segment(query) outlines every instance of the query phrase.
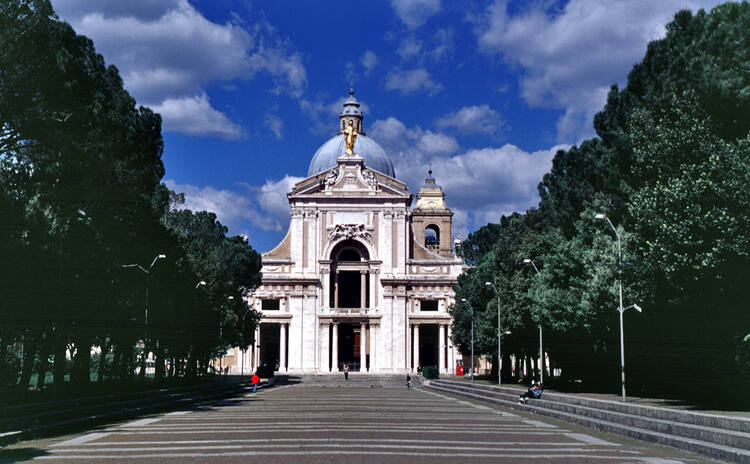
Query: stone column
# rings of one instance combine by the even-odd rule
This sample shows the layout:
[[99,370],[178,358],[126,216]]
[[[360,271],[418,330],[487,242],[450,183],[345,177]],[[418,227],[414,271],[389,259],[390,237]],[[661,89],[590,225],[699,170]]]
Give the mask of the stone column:
[[321,297],[322,301],[319,307],[328,308],[330,304],[330,269],[322,267],[320,272],[322,286]]
[[439,335],[438,339],[439,347],[439,372],[444,374],[445,370],[445,335],[444,330],[445,326],[443,324],[439,324]]
[[334,321],[333,325],[332,344],[331,351],[332,349],[332,368],[331,368],[333,372],[338,372],[338,323]]
[[454,350],[452,345],[451,336],[452,333],[450,323],[447,327],[447,335],[446,344],[448,348],[447,350],[448,358],[448,373],[455,373],[455,368],[456,366],[454,354]]
[[[377,285],[377,281],[376,277],[378,271],[371,269],[369,273],[368,272],[368,277],[370,285],[370,293],[369,291],[370,299],[370,308],[377,309],[378,307],[378,301],[376,291]],[[371,353],[371,359],[372,357],[372,351]]]
[[419,325],[415,323],[414,328],[414,340],[412,350],[413,348],[413,355],[414,363],[413,370],[417,370],[420,365],[419,354]]
[[367,372],[366,363],[366,352],[367,344],[366,346],[367,338],[367,326],[363,321],[360,328],[360,372]]
[[260,328],[261,324],[259,322],[255,329],[255,333],[254,356],[254,364],[253,368],[255,371],[259,367],[260,351]]
[[374,372],[377,371],[377,360],[376,356],[377,350],[377,342],[376,338],[377,330],[377,326],[370,325],[370,344],[369,342],[370,349],[370,372]]
[[365,308],[366,306],[367,297],[366,292],[367,285],[366,281],[367,277],[367,271],[360,271],[361,277],[361,289],[360,293],[361,297],[361,303],[360,308]]
[[329,344],[330,328],[330,324],[323,324],[320,328],[321,335],[320,338],[320,354],[321,358],[320,369],[324,372],[330,372],[330,349]]
[[335,275],[334,273],[334,308],[338,308],[339,306],[339,283],[338,281],[339,273],[337,268]]
[[280,326],[279,347],[279,369],[282,373],[287,371],[286,355],[286,328],[287,324],[281,322]]

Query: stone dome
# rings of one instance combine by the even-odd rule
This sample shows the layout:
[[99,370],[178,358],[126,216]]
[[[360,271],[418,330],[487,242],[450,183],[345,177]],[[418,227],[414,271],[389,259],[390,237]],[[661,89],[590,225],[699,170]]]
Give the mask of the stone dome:
[[349,97],[344,103],[339,117],[340,121],[338,134],[324,143],[316,152],[311,161],[308,172],[308,176],[312,176],[336,166],[338,157],[345,155],[346,151],[344,136],[341,131],[350,121],[358,133],[354,146],[354,153],[364,159],[364,166],[395,178],[395,174],[392,162],[390,158],[379,144],[365,135],[362,126],[363,115],[359,103],[354,97],[354,91],[350,90]]
[[[391,160],[382,147],[376,142],[363,134],[359,134],[354,145],[354,153],[364,159],[364,166],[395,178],[395,174]],[[308,172],[308,177],[337,166],[337,158],[345,154],[344,134],[338,134],[323,144],[316,152],[311,161]]]

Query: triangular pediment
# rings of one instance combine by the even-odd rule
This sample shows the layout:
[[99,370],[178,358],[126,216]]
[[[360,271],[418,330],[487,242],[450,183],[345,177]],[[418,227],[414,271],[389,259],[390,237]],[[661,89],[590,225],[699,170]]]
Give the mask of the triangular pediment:
[[372,169],[367,168],[362,162],[362,158],[356,156],[340,157],[336,166],[305,179],[296,184],[288,195],[290,198],[304,196],[319,196],[323,197],[340,196],[350,197],[355,196],[382,196],[408,198],[412,196],[403,182]]

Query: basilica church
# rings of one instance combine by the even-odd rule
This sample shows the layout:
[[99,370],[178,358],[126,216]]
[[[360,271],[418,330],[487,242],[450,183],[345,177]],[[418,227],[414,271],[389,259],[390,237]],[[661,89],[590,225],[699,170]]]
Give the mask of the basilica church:
[[351,372],[396,373],[415,371],[422,366],[437,366],[442,373],[453,371],[458,353],[451,343],[451,319],[448,309],[454,302],[453,288],[465,265],[454,252],[451,227],[453,212],[446,206],[444,193],[429,171],[412,209],[413,195],[396,176],[391,159],[382,147],[365,134],[360,104],[351,92],[340,113],[337,134],[322,145],[313,155],[306,178],[295,185],[287,195],[291,211],[289,230],[281,242],[262,256],[262,285],[253,292],[248,303],[263,315],[253,343],[244,357],[236,356],[237,368],[248,372],[265,363],[278,365],[278,373],[327,374],[343,371],[345,364]]

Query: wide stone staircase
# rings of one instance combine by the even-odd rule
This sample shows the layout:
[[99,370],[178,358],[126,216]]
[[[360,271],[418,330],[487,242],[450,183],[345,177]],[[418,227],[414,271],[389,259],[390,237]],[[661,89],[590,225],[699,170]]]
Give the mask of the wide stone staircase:
[[526,404],[519,404],[519,396],[523,391],[516,388],[502,387],[445,380],[425,381],[425,388],[454,394],[500,405],[506,407],[556,418],[608,432],[682,449],[729,462],[750,463],[750,418],[716,414],[701,413],[669,408],[590,398],[574,395],[547,392],[538,400],[531,400]]
[[[280,375],[278,384],[293,384],[305,387],[348,388],[406,388],[406,384],[405,375],[375,374],[371,374],[355,372],[349,372],[349,380],[345,380],[343,373],[339,373],[316,375]],[[413,386],[420,386],[417,376],[412,376],[412,382]]]

